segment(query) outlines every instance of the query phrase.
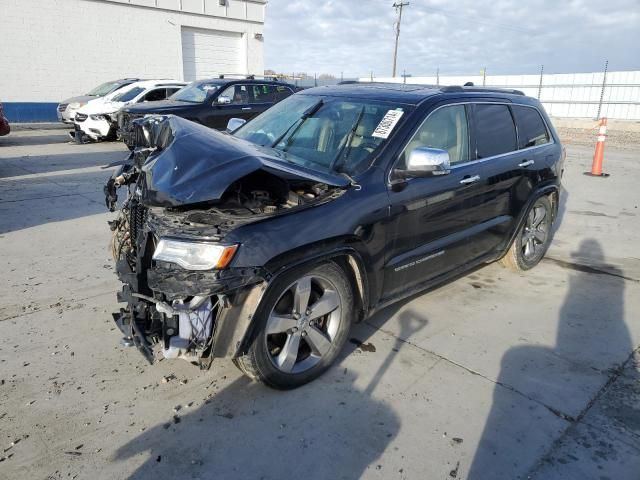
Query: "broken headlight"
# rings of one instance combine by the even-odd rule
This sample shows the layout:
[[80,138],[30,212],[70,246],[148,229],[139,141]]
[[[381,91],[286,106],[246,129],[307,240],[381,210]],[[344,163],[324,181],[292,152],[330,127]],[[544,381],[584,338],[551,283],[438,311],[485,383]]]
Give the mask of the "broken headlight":
[[91,114],[93,115],[89,115],[90,119],[96,121],[105,120],[107,119],[105,115],[97,114],[95,115]]
[[206,243],[189,242],[169,239],[160,239],[153,255],[153,260],[158,260],[177,264],[186,269],[191,270],[201,270],[222,269],[228,266],[237,249],[237,245],[228,246]]

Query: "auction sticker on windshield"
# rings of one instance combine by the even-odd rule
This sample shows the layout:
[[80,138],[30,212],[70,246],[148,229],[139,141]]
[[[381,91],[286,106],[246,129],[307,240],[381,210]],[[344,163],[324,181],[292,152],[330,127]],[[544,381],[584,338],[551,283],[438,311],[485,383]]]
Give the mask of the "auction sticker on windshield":
[[398,122],[402,116],[404,112],[401,110],[389,110],[382,119],[373,132],[372,137],[387,139]]

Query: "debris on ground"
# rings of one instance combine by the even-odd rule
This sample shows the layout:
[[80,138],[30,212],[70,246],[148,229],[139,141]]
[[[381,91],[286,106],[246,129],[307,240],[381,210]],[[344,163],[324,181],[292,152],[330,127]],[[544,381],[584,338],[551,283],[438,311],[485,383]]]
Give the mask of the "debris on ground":
[[353,344],[357,346],[361,351],[366,352],[376,352],[376,347],[371,343],[363,343],[362,341],[355,338],[351,338],[349,341]]

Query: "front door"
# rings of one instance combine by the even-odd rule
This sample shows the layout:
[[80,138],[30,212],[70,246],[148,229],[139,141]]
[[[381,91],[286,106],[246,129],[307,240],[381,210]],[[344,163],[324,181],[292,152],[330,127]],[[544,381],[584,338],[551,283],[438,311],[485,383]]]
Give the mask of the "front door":
[[222,130],[226,128],[229,119],[234,118],[241,118],[247,120],[253,117],[253,109],[250,100],[250,91],[251,85],[239,84],[234,84],[222,91],[214,101],[212,109],[206,118],[206,125],[212,128]]
[[483,225],[478,225],[477,214],[483,207],[483,191],[486,185],[479,162],[475,162],[471,153],[468,117],[469,108],[465,104],[443,105],[430,113],[403,150],[397,161],[396,168],[402,169],[412,150],[418,147],[429,147],[443,149],[449,153],[451,168],[449,174],[419,178],[412,178],[394,185],[389,189],[390,207],[390,224],[388,229],[386,266],[385,264],[383,296],[386,300],[467,263],[472,257],[469,247],[469,239]]

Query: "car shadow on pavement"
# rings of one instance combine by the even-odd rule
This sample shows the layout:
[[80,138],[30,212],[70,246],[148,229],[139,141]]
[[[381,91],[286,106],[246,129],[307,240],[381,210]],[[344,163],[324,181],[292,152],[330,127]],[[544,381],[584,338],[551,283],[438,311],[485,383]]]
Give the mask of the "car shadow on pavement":
[[[614,275],[602,274],[601,278],[594,278],[594,273],[573,272],[570,278],[568,291],[559,314],[555,347],[527,345],[510,348],[503,356],[493,395],[493,401],[467,479],[474,480],[505,478],[537,478],[523,475],[523,470],[533,474],[536,465],[554,442],[553,433],[544,434],[545,415],[555,415],[567,421],[562,431],[582,416],[597,391],[605,385],[613,368],[624,363],[634,349],[625,320],[624,305],[625,280]],[[603,264],[605,259],[602,247],[596,240],[585,239],[573,257],[588,257]],[[525,415],[514,408],[514,395],[521,395],[539,405],[530,407]],[[537,436],[544,439],[538,446],[533,439]],[[533,446],[537,446],[540,451],[526,451]],[[597,475],[607,475],[606,471],[599,471]],[[572,459],[563,459],[564,464]],[[597,478],[618,478],[606,476]]]
[[73,130],[70,127],[69,130],[59,129],[43,135],[30,135],[21,131],[15,131],[8,135],[9,136],[0,137],[0,148],[12,146],[27,146],[42,145],[66,143],[70,141],[68,131]]
[[[400,431],[400,420],[391,407],[371,395],[405,344],[398,339],[364,388],[356,381],[359,375],[340,362],[360,348],[359,355],[375,330],[366,324],[358,324],[352,333],[360,340],[347,343],[335,366],[319,379],[298,389],[284,392],[273,390],[242,376],[215,394],[198,410],[180,417],[179,423],[159,425],[144,432],[116,452],[114,460],[121,461],[145,454],[149,457],[127,479],[215,478],[226,479],[351,479],[360,478],[367,469],[382,468],[376,462]],[[406,337],[427,325],[427,320],[404,311],[400,322]]]
[[[62,171],[70,171],[84,168],[105,166],[111,163],[123,160],[127,157],[127,153],[122,151],[98,152],[87,151],[80,153],[72,153],[45,155],[28,155],[13,157],[4,157],[0,156],[0,179],[15,180],[20,180],[20,178],[27,175],[31,176]],[[112,169],[105,169],[105,183]]]
[[[91,152],[13,157],[2,157],[0,151],[0,234],[6,233],[52,223],[76,219],[109,212],[104,202],[103,187],[115,168],[101,168],[107,164],[125,159],[127,154],[121,150],[111,152]],[[120,202],[126,197],[126,192],[120,192]],[[109,236],[108,228],[105,223],[105,235]]]

